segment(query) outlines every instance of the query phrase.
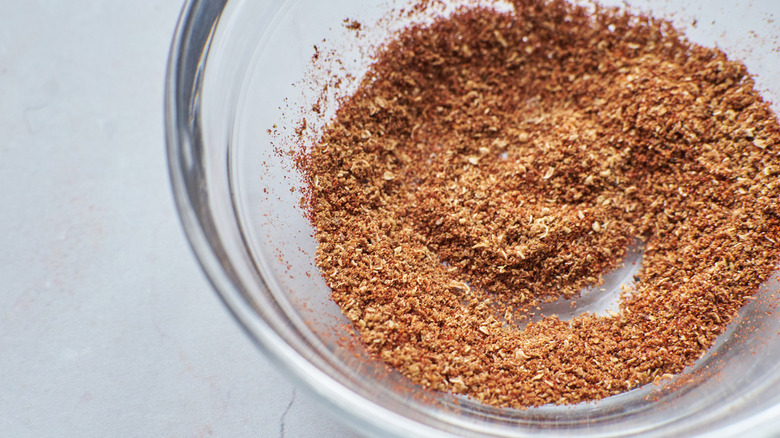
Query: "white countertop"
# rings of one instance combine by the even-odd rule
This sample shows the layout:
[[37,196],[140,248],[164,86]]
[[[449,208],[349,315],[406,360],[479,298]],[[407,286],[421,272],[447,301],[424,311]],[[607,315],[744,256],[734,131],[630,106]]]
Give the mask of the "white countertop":
[[0,274],[4,283],[0,310],[0,435],[12,437],[89,436],[205,437],[356,437],[312,398],[282,377],[250,342],[211,289],[188,246],[175,211],[167,173],[162,120],[163,83],[169,44],[181,4],[179,0],[114,2],[92,0],[58,1],[32,0],[0,4],[0,229],[1,233]]

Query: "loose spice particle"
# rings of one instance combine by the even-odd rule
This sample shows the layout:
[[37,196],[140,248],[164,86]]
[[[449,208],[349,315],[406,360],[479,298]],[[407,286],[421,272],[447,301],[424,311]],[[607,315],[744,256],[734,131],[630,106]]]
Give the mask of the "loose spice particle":
[[352,30],[358,31],[362,29],[362,24],[359,22],[355,20],[349,19],[344,19],[343,24],[347,29]]
[[[780,167],[780,126],[741,63],[729,60],[723,52],[689,43],[667,23],[610,9],[591,12],[561,0],[516,0],[510,13],[477,6],[460,8],[454,15],[402,30],[380,49],[358,91],[344,101],[314,148],[303,149],[298,162],[308,181],[306,204],[319,241],[316,260],[345,315],[352,321],[367,349],[413,381],[431,389],[463,394],[489,405],[517,408],[601,399],[679,373],[704,353],[779,262],[780,212],[777,172]],[[602,274],[617,267],[635,237],[646,242],[642,268],[620,300],[620,310],[605,316],[585,314],[566,322],[551,316],[520,329],[530,310],[547,301],[576,296],[584,287],[599,284]]]

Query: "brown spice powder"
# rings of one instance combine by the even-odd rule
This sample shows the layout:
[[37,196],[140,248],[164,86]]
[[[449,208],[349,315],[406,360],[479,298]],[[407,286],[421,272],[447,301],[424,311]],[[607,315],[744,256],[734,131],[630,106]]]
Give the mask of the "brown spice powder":
[[[317,261],[334,297],[370,351],[419,385],[460,394],[491,405],[514,408],[598,400],[677,373],[700,357],[779,263],[780,126],[741,63],[728,60],[722,52],[689,43],[667,23],[610,9],[590,11],[561,0],[514,0],[514,12],[502,13],[483,7],[463,8],[449,17],[405,29],[381,49],[357,92],[342,102],[336,116],[315,146],[298,157],[308,185],[305,201],[319,239]],[[608,316],[585,314],[566,322],[552,316],[520,328],[531,309],[542,302],[575,297],[585,287],[599,284],[602,274],[618,266],[630,243],[636,238],[646,241],[642,271],[621,298],[619,313]]]

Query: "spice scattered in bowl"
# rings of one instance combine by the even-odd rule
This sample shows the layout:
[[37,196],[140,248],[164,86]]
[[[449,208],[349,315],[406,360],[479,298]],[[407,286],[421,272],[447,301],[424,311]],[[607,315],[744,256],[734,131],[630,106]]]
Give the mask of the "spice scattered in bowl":
[[[611,9],[591,10],[559,0],[514,0],[511,13],[478,6],[402,30],[381,48],[357,92],[344,100],[315,147],[305,150],[299,161],[308,185],[306,202],[318,239],[317,262],[340,307],[359,333],[368,350],[413,381],[428,388],[462,394],[489,405],[518,408],[548,404],[569,404],[604,398],[679,373],[702,355],[780,262],[780,182],[780,127],[768,104],[762,100],[744,66],[717,50],[693,45],[666,22]],[[583,288],[599,284],[602,275],[618,266],[634,238],[646,241],[641,271],[620,299],[620,311],[606,316],[584,314],[565,322],[553,316],[525,325],[530,311],[543,302],[576,297]]]

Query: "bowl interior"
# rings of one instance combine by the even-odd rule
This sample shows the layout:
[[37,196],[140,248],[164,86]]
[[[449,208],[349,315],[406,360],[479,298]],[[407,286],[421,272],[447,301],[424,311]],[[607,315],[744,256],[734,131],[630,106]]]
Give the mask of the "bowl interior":
[[[303,117],[316,134],[333,116],[337,97],[353,91],[371,61],[371,46],[380,43],[390,31],[413,21],[423,21],[431,17],[410,15],[404,20],[386,20],[387,11],[404,6],[400,1],[297,0],[260,2],[228,1],[208,37],[188,109],[200,148],[188,158],[183,154],[179,166],[192,166],[191,159],[202,165],[202,174],[194,175],[203,189],[197,200],[190,194],[190,206],[199,220],[196,226],[207,230],[209,245],[195,247],[204,264],[217,263],[230,281],[216,286],[250,333],[292,376],[305,382],[330,405],[367,431],[422,436],[435,429],[456,435],[479,433],[494,436],[570,433],[585,436],[711,432],[719,428],[736,433],[752,428],[771,431],[780,396],[770,389],[780,382],[780,320],[775,316],[779,288],[776,276],[765,284],[756,300],[747,305],[711,351],[683,374],[658,386],[652,384],[598,402],[569,406],[548,406],[526,410],[496,409],[463,398],[423,391],[366,354],[337,305],[328,299],[330,292],[314,262],[316,247],[313,230],[300,205],[302,181],[291,153],[292,140]],[[778,25],[767,18],[780,12],[777,3],[753,1],[748,9],[723,0],[675,4],[661,0],[628,1],[632,7],[670,19],[695,42],[711,46],[716,44],[732,57],[744,61],[767,99],[776,100],[780,86],[769,79],[780,75],[777,45]],[[586,293],[576,311],[601,312],[614,305],[621,283],[637,269],[630,263],[610,275],[605,287]],[[318,115],[311,110],[325,84],[337,81]],[[573,312],[567,304],[544,309],[566,318]],[[344,27],[346,17],[363,23],[360,32]],[[638,260],[642,255],[639,247],[632,257]]]

